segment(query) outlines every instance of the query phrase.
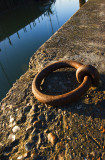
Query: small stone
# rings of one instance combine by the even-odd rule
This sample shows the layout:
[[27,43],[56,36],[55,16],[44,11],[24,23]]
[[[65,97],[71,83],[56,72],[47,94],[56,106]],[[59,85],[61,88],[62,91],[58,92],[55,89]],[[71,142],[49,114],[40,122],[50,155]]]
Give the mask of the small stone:
[[58,160],[64,160],[64,158],[60,153],[58,156]]
[[49,133],[48,136],[48,141],[52,143],[54,145],[56,142],[57,138],[53,133]]
[[40,110],[43,106],[42,105],[38,105],[38,107]]
[[25,158],[29,157],[30,153],[31,152],[27,152],[24,154],[24,158]]
[[46,129],[44,131],[45,135],[47,133],[49,133],[49,131],[50,130]]
[[3,143],[0,142],[0,146],[3,146]]
[[24,155],[24,158],[27,158],[28,154],[28,153],[27,151]]
[[89,154],[92,155],[94,158],[95,156],[95,152],[93,151]]
[[16,122],[12,123],[10,123],[9,126],[10,128],[16,125]]
[[38,155],[34,152],[32,154],[31,152],[31,157],[32,159],[36,159]]
[[25,148],[28,152],[29,151],[32,149],[33,145],[33,143],[28,142],[27,144],[26,142]]
[[61,114],[62,112],[62,110],[60,109],[58,109],[58,113]]
[[102,159],[105,159],[105,152],[103,152],[102,155]]
[[10,134],[8,137],[9,140],[14,141],[15,141],[15,135],[14,134]]
[[37,144],[37,148],[39,148],[42,141],[41,140],[41,134],[40,133],[38,134],[39,138]]
[[58,153],[63,147],[63,143],[62,142],[58,142],[55,147],[55,149]]
[[13,123],[14,119],[11,115],[10,118],[10,123]]
[[3,103],[1,107],[1,110],[5,110],[6,106],[6,103]]
[[6,107],[10,108],[11,109],[12,109],[12,105],[7,105]]
[[18,122],[22,120],[23,115],[20,109],[19,111],[17,111],[16,121],[18,121]]
[[11,130],[15,133],[20,130],[20,127],[18,126],[16,126]]
[[24,157],[21,155],[18,157],[16,158],[19,159],[20,159],[20,160]]
[[30,101],[30,105],[33,105],[35,101],[34,97],[31,97]]

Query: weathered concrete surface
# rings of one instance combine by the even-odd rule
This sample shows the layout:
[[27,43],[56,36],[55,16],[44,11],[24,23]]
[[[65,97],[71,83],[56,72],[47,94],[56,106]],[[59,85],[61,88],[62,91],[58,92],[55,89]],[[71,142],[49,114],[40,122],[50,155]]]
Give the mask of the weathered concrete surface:
[[[105,80],[105,0],[89,0],[79,11],[48,40],[32,57],[29,64],[29,70],[22,76],[16,82],[10,90],[5,98],[1,101],[0,112],[0,159],[46,159],[59,159],[57,160],[82,159],[105,159],[105,84],[104,86]],[[37,72],[49,63],[57,60],[61,60],[66,59],[76,60],[85,64],[90,64],[96,67],[100,74],[100,85],[97,89],[92,87],[80,101],[62,107],[58,107],[42,104],[35,99],[32,93],[31,88],[32,81]],[[60,70],[50,75],[46,80],[42,87],[43,87],[44,92],[51,94],[60,94],[74,88],[78,85],[75,78],[75,71],[66,69],[64,70]]]

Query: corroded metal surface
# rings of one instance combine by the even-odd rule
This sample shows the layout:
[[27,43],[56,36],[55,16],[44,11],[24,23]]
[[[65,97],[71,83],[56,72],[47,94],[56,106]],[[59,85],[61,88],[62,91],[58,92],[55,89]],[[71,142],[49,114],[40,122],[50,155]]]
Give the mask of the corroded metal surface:
[[99,83],[99,74],[96,68],[91,65],[83,65],[79,67],[76,72],[76,77],[79,83],[82,83],[83,79],[85,75],[89,75],[90,76],[92,80],[92,84],[93,86],[97,86]]
[[[93,66],[88,67],[90,66],[86,65],[88,66],[83,65],[80,63],[74,61],[66,60],[64,61],[59,61],[49,65],[46,67],[39,73],[37,75],[34,79],[32,85],[32,91],[34,95],[40,102],[57,106],[58,105],[63,105],[69,103],[67,102],[72,102],[80,98],[90,87],[92,83],[93,80],[96,85],[98,83],[99,79],[98,72]],[[60,95],[47,95],[43,93],[42,92],[40,89],[40,85],[43,79],[44,78],[50,74],[48,73],[52,73],[51,72],[56,70],[60,68],[64,68],[66,67],[73,67],[77,69],[77,74],[76,74],[78,81],[82,80],[82,82],[80,86],[73,90],[67,93]],[[80,71],[79,69],[80,67]],[[97,83],[95,83],[96,81]]]

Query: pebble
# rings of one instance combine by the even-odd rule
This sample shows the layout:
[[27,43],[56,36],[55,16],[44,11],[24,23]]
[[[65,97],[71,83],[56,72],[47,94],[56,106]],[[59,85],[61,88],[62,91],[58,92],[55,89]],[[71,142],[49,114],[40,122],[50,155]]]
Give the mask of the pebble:
[[17,114],[16,121],[21,121],[23,116],[22,112],[21,111],[20,109],[18,112],[17,110]]
[[40,133],[38,134],[39,138],[37,144],[37,148],[39,148],[41,143],[41,137]]
[[57,138],[53,133],[49,133],[48,136],[48,141],[52,143],[54,145],[56,142]]
[[50,130],[46,129],[44,131],[45,135],[47,133],[49,133],[49,131]]
[[7,105],[6,107],[10,108],[11,109],[12,109],[12,105]]
[[9,140],[15,141],[15,137],[16,138],[14,134],[10,134],[8,137]]
[[62,110],[60,109],[58,109],[58,113],[61,114],[62,112]]
[[9,127],[12,127],[16,125],[16,122],[12,123],[11,124],[10,122]]
[[29,157],[30,153],[31,152],[27,152],[24,154],[24,158],[25,158]]
[[35,101],[35,100],[32,96],[29,102],[31,106],[32,105],[33,105]]
[[64,160],[63,156],[60,154],[58,156],[58,160]]
[[16,126],[11,130],[15,133],[20,130],[20,127],[18,126]]
[[16,158],[19,159],[20,159],[20,160],[24,157],[21,155],[18,157]]
[[29,151],[32,149],[33,145],[33,143],[32,142],[28,142],[29,143],[26,143],[25,148],[28,152]]
[[58,142],[55,147],[55,149],[57,152],[60,151],[63,147],[63,143],[62,142]]
[[95,156],[95,152],[93,151],[89,154],[92,155],[94,158]]
[[13,123],[14,119],[11,115],[10,118],[10,123]]
[[3,143],[0,142],[0,146],[3,146]]
[[31,152],[31,158],[34,159],[35,159],[39,156],[37,154],[33,152],[32,154]]

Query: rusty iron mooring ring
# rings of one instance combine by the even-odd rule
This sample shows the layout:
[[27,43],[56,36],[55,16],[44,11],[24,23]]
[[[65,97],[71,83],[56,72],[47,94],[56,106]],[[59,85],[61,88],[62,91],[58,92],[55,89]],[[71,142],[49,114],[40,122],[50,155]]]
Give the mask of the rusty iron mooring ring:
[[[65,60],[63,61],[59,61],[49,65],[42,70],[42,71],[37,74],[33,81],[32,86],[32,91],[34,95],[40,102],[52,105],[56,105],[55,106],[67,104],[68,102],[72,102],[77,100],[78,99],[83,95],[84,95],[87,90],[91,87],[92,83],[97,84],[98,84],[99,80],[99,74],[97,70],[93,66],[89,67],[91,65],[84,65],[75,61]],[[47,95],[41,92],[43,91],[40,90],[40,86],[43,79],[51,73],[51,72],[61,68],[65,68],[67,67],[73,67],[77,69],[76,73],[76,77],[79,82],[83,81],[82,82],[79,86],[79,87],[67,93],[60,95]]]

